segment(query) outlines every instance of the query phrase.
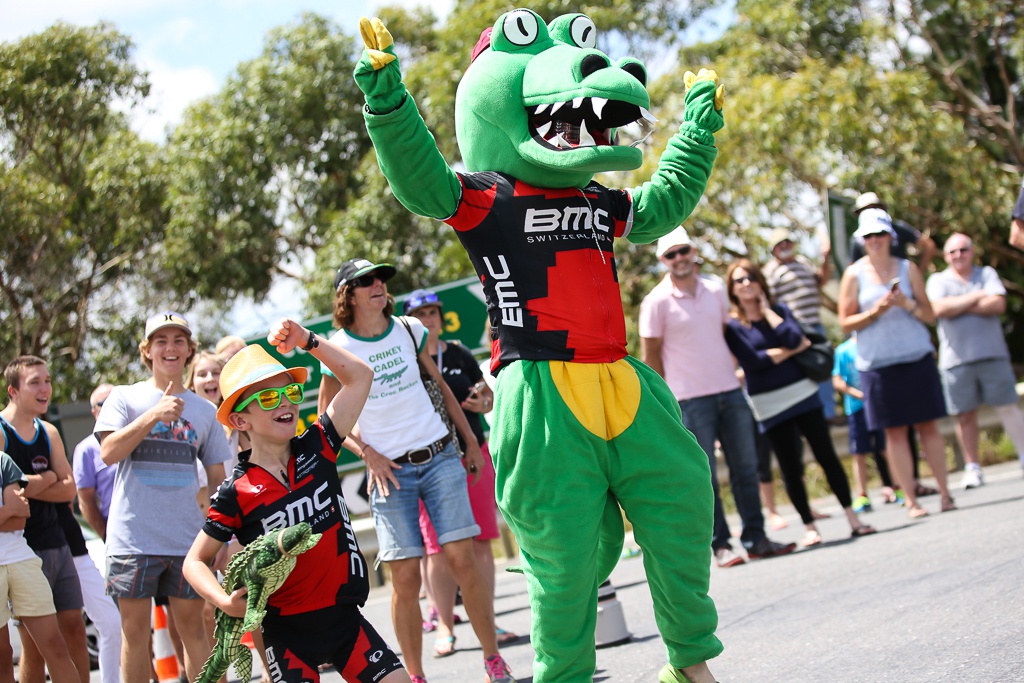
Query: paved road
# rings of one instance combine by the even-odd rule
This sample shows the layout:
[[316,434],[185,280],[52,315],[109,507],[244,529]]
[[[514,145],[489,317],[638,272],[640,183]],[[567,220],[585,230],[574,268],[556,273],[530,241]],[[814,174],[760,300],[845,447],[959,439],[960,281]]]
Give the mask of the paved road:
[[[906,683],[942,681],[1001,682],[1024,681],[1024,479],[1017,462],[986,468],[986,487],[956,493],[959,511],[938,515],[938,498],[922,499],[932,516],[911,522],[902,508],[880,505],[863,517],[881,533],[853,541],[834,498],[816,502],[816,508],[833,514],[818,525],[826,543],[788,556],[712,571],[711,594],[718,606],[725,652],[711,664],[720,682],[893,682]],[[631,643],[598,651],[596,681],[653,682],[666,659],[654,622],[651,600],[640,558],[622,560],[612,576],[633,637]],[[424,659],[430,683],[481,681],[483,676],[479,647],[469,624],[456,627],[458,653],[441,661],[431,658],[432,637],[424,635]],[[497,578],[497,622],[506,629],[528,635],[530,616],[523,577],[504,573]],[[392,644],[396,643],[390,623],[388,589],[374,590],[364,612]],[[531,682],[532,650],[527,636],[502,651],[521,683]],[[803,528],[792,509],[788,511],[789,528],[771,534],[778,541],[800,541]],[[325,673],[324,681],[342,681],[336,671]]]

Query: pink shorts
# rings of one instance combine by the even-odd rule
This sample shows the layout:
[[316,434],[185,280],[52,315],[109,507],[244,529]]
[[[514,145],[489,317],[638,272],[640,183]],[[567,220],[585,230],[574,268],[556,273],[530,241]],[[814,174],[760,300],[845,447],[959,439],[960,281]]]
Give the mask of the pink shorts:
[[[476,523],[482,531],[475,540],[492,540],[500,537],[497,522],[497,513],[495,497],[495,473],[487,444],[481,446],[484,464],[479,479],[475,485],[470,485],[472,478],[467,472],[467,481],[470,503]],[[440,553],[442,549],[438,542],[436,533],[421,499],[419,506],[419,524],[427,555],[434,555]]]

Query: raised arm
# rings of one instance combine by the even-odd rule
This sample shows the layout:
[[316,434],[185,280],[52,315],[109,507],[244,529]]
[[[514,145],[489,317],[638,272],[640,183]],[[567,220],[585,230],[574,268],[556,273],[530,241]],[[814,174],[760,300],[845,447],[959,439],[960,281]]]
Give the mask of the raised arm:
[[455,213],[461,193],[461,184],[439,151],[435,141],[403,84],[400,66],[394,51],[392,36],[380,20],[361,18],[360,29],[365,48],[354,72],[354,78],[365,96],[364,118],[368,132],[376,150],[378,162],[396,197],[410,212],[436,219],[448,218]]
[[667,233],[683,222],[695,208],[706,188],[717,153],[714,134],[724,126],[722,111],[724,92],[716,73],[702,68],[698,74],[687,72],[684,78],[686,89],[684,120],[679,130],[669,141],[661,157],[657,170],[648,182],[632,190],[634,201],[634,222],[627,239],[635,243],[648,243]]

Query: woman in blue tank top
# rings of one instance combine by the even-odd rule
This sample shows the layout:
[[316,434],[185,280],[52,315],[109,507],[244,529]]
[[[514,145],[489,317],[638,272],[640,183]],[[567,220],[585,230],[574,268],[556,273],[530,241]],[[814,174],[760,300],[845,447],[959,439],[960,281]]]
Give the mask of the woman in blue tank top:
[[916,518],[929,514],[917,500],[908,432],[909,425],[914,425],[920,436],[924,453],[941,493],[942,512],[956,509],[947,487],[947,470],[944,441],[935,422],[946,413],[931,337],[926,325],[934,323],[935,315],[926,295],[923,277],[915,265],[904,259],[891,257],[889,247],[895,236],[888,213],[880,209],[867,209],[861,214],[856,235],[864,238],[867,255],[851,265],[843,274],[838,305],[839,320],[844,332],[857,334],[857,356],[855,361],[865,399],[865,414],[869,429],[884,429],[889,466],[906,495],[909,517]]

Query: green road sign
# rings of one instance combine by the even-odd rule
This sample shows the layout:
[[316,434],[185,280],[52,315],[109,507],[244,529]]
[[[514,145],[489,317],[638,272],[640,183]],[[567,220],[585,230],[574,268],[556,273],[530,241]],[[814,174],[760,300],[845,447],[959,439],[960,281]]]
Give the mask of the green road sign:
[[[477,277],[470,277],[465,279],[429,288],[437,294],[443,305],[444,321],[443,339],[457,340],[474,353],[478,354],[490,351],[490,339],[485,337],[487,317],[482,285]],[[300,432],[317,419],[317,396],[322,377],[319,362],[314,357],[296,349],[286,354],[281,354],[269,344],[264,335],[246,340],[250,344],[257,343],[264,347],[271,355],[288,367],[303,365],[308,369],[308,378],[304,387],[306,399],[300,407],[300,421],[298,427]],[[304,326],[323,337],[330,337],[334,332],[331,315],[323,315],[304,322]],[[338,471],[351,471],[362,467],[362,462],[347,450],[343,450],[338,459]],[[408,297],[407,293],[396,297],[396,311],[401,312],[401,303]]]

